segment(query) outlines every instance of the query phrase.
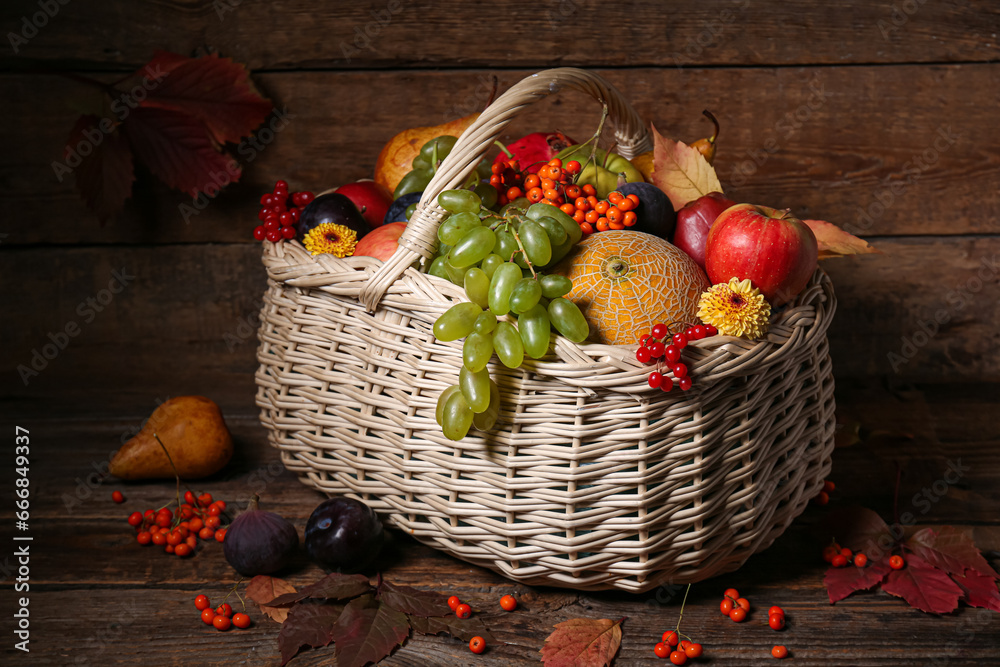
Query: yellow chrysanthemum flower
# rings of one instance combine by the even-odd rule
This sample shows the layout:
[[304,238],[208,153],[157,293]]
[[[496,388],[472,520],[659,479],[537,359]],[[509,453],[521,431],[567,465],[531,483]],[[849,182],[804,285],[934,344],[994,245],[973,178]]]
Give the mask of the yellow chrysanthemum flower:
[[700,296],[698,316],[704,323],[715,326],[720,334],[754,339],[763,336],[768,329],[771,307],[759,290],[753,287],[749,278],[741,281],[734,277],[727,283],[718,283]]
[[312,255],[325,254],[331,254],[339,258],[352,255],[357,244],[357,232],[345,226],[333,223],[322,223],[308,232],[303,241],[304,246]]

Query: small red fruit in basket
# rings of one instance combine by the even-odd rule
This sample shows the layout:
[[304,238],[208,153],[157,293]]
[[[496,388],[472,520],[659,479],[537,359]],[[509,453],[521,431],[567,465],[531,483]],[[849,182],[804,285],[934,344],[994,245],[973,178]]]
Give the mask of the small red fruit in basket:
[[382,226],[386,214],[393,202],[392,192],[383,185],[369,180],[363,180],[343,185],[334,191],[345,196],[352,201],[372,229]]
[[[524,169],[524,173],[537,173],[541,166],[548,163],[558,153],[576,142],[560,132],[545,133],[541,132],[534,132],[523,137],[508,145],[507,149]],[[511,159],[502,151],[496,158],[495,163]]]
[[354,248],[353,256],[369,256],[386,262],[395,252],[398,246],[398,240],[408,224],[404,222],[394,222],[389,224],[380,226],[363,237]]
[[791,301],[805,287],[817,266],[818,244],[813,231],[788,211],[750,204],[739,204],[724,211],[715,221],[710,231],[706,247],[706,270],[713,284],[726,283],[732,278],[747,279],[762,293],[770,304],[775,307]]
[[687,253],[704,269],[705,265],[706,245],[710,229],[718,216],[724,211],[737,203],[718,192],[712,192],[685,204],[676,214],[677,219],[676,228],[672,242]]

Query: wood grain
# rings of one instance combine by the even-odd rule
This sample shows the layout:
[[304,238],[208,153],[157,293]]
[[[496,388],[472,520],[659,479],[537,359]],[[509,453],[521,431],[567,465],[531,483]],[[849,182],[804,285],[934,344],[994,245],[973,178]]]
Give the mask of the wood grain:
[[[987,407],[997,405],[985,385],[976,390],[934,385],[889,391],[871,383],[847,383],[837,390],[838,405],[844,413],[860,416],[866,431],[894,429],[915,419],[913,437],[901,449],[899,441],[876,437],[835,451],[832,478],[838,484],[830,508],[810,508],[769,550],[752,558],[739,572],[691,587],[682,628],[704,644],[708,659],[744,665],[770,665],[769,647],[779,642],[788,645],[797,664],[913,665],[914,655],[955,665],[989,664],[1000,636],[1000,618],[967,607],[946,616],[926,615],[883,593],[858,593],[830,607],[822,582],[823,566],[817,554],[828,537],[820,528],[828,510],[857,502],[890,517],[896,461],[904,466],[900,510],[908,510],[909,496],[942,477],[942,461],[959,456],[971,469],[920,517],[916,526],[952,524],[976,531],[976,542],[995,566],[1000,565],[1000,516],[1000,432]],[[251,604],[252,629],[221,634],[200,624],[191,601],[200,592],[219,602],[236,579],[215,542],[206,545],[191,559],[179,559],[135,543],[123,518],[128,512],[165,503],[175,494],[169,481],[124,484],[110,479],[93,486],[93,496],[68,507],[59,499],[90,471],[127,424],[146,415],[145,396],[134,395],[116,419],[56,419],[29,425],[35,443],[75,441],[57,457],[41,445],[31,457],[35,491],[31,531],[40,555],[59,545],[60,558],[32,558],[31,602],[32,640],[30,662],[6,645],[3,664],[64,665],[70,663],[124,665],[143,659],[158,664],[189,662],[192,650],[203,665],[277,665],[277,625],[262,617]],[[390,582],[456,594],[470,603],[498,641],[474,661],[478,665],[537,665],[539,651],[553,624],[575,617],[625,619],[618,665],[662,665],[649,648],[665,629],[675,625],[684,588],[667,586],[639,597],[619,592],[582,594],[569,590],[525,587],[437,552],[393,531],[387,554],[378,567]],[[234,504],[248,490],[263,491],[270,507],[300,527],[321,497],[282,469],[253,413],[227,414],[239,455],[221,475],[194,485]],[[412,637],[380,666],[471,665],[467,646],[451,637]],[[716,612],[721,589],[734,586],[759,610],[744,624],[734,624]],[[785,608],[789,627],[778,635],[763,627],[759,611],[774,603]],[[324,574],[316,566],[299,559],[283,576],[299,588]],[[291,665],[330,664],[332,648],[300,653]],[[505,593],[514,593],[521,603],[516,613],[501,613],[496,600]],[[124,491],[127,503],[116,506],[109,497],[115,487]],[[5,568],[5,589],[13,585]]]
[[[236,0],[199,0],[181,3],[115,0],[94,7],[70,2],[26,43],[3,53],[0,64],[11,67],[30,61],[77,67],[132,68],[144,63],[154,46],[184,53],[209,47],[258,69],[345,68],[494,67],[499,60],[512,67],[538,67],[551,65],[693,67],[703,66],[988,61],[997,58],[1000,17],[996,5],[985,0],[958,4],[929,2],[817,3],[806,0],[760,5],[744,0],[703,3],[687,0],[669,3],[629,3],[620,5],[579,0],[564,0],[543,4],[519,0],[494,3],[486,15],[478,5],[451,0],[429,3],[395,0],[317,5],[304,0],[294,0],[277,5]],[[39,11],[36,1],[5,2],[0,17],[5,32],[22,29],[23,18]]]
[[[861,236],[1000,233],[1000,135],[988,131],[1000,101],[1000,68],[988,64],[932,67],[733,68],[701,70],[633,69],[601,70],[660,132],[689,142],[711,131],[701,109],[713,109],[722,123],[716,167],[727,193],[738,200],[789,207],[802,217],[815,217],[851,227]],[[231,149],[246,169],[243,178],[213,200],[193,200],[169,191],[140,168],[134,193],[121,219],[102,227],[84,206],[69,175],[58,181],[52,165],[63,158],[67,135],[81,109],[100,109],[100,93],[78,82],[13,74],[0,77],[8,94],[0,98],[0,114],[24,121],[0,126],[0,176],[7,185],[0,197],[20,216],[5,221],[3,245],[97,243],[250,242],[260,195],[284,177],[296,188],[322,189],[372,175],[379,150],[394,134],[410,126],[433,125],[483,108],[496,73],[502,91],[531,71],[436,71],[266,73],[255,78],[289,120],[281,131]],[[534,130],[559,128],[579,140],[592,134],[600,114],[592,100],[567,92],[536,105],[508,129],[507,142]],[[735,103],[728,93],[742,91]]]

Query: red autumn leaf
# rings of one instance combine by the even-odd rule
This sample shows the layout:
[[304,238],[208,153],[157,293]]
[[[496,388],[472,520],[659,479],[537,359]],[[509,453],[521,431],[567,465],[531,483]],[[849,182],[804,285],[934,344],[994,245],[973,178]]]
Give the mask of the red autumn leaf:
[[929,564],[918,556],[911,554],[906,557],[906,565],[901,569],[892,571],[882,585],[882,590],[905,600],[912,606],[927,612],[941,614],[950,612],[957,608],[959,599],[963,596],[964,592],[945,572]]
[[459,618],[452,614],[447,616],[431,617],[412,615],[408,617],[410,625],[415,632],[428,635],[436,635],[445,633],[464,641],[468,641],[477,636],[483,637],[489,645],[496,641],[481,620],[475,617],[464,619]]
[[76,186],[88,206],[102,222],[121,212],[125,200],[129,197],[134,179],[133,158],[127,142],[117,128],[112,127],[110,119],[102,119],[94,115],[83,115],[77,121],[69,137],[66,147],[66,161],[80,159],[74,170]]
[[187,58],[166,52],[158,52],[146,68],[155,76],[162,72],[163,76],[151,89],[140,105],[147,107],[166,109],[186,113],[199,119],[207,126],[216,143],[237,143],[263,123],[273,109],[272,103],[259,95],[251,83],[247,69],[228,58],[221,58],[214,54],[196,58]]
[[419,616],[442,616],[453,615],[451,609],[447,604],[447,598],[442,593],[422,591],[408,586],[394,585],[384,580],[379,587],[379,599],[392,608],[410,615]]
[[[860,552],[871,554],[887,550],[892,546],[892,542],[887,543],[892,537],[889,527],[879,515],[872,510],[862,507],[849,507],[832,514],[826,524],[830,535],[835,537],[840,546],[849,548],[854,552]],[[883,546],[878,546],[881,539]]]
[[829,568],[824,577],[824,581],[831,604],[848,597],[853,592],[872,588],[882,582],[892,569],[888,563],[888,555],[881,560],[870,562],[864,567],[849,566],[840,568],[834,567]]
[[968,535],[962,531],[951,526],[942,526],[935,531],[930,528],[923,529],[912,536],[907,544],[911,550],[932,565],[954,575],[964,575],[968,569],[983,576],[1000,579],[999,575],[992,569]]
[[343,606],[324,603],[300,603],[291,608],[278,636],[278,644],[282,659],[281,666],[285,665],[304,645],[315,648],[328,645],[333,639],[331,630],[342,612]]
[[964,575],[952,575],[952,579],[964,592],[963,599],[969,606],[985,608],[1000,612],[1000,591],[994,578],[971,571]]
[[284,623],[289,613],[289,608],[269,606],[266,603],[282,595],[295,593],[296,588],[283,579],[262,575],[256,575],[248,584],[245,591],[247,597],[258,604],[261,611],[273,620],[279,623]]
[[676,211],[689,202],[711,192],[722,192],[722,187],[714,168],[698,150],[682,142],[673,140],[659,134],[654,127],[652,131],[654,139],[654,169],[653,176],[654,184],[667,195]]
[[389,654],[409,636],[410,627],[406,615],[378,601],[371,595],[364,595],[353,600],[347,604],[331,630],[335,644],[337,663],[338,667],[362,667],[369,663],[376,663]]
[[587,619],[579,618],[565,621],[554,626],[556,630],[547,638],[541,652],[542,660],[546,667],[607,667],[618,652],[622,639],[621,621]]
[[349,574],[332,573],[317,582],[303,588],[299,591],[290,593],[271,599],[267,604],[274,607],[286,607],[305,599],[324,599],[341,600],[356,597],[370,591],[371,587],[366,576],[359,574]]
[[123,127],[135,154],[158,177],[171,187],[189,193],[194,197],[200,192],[211,192],[210,187],[218,189],[229,183],[238,181],[241,174],[240,166],[230,157],[219,152],[202,122],[186,114],[170,110],[139,107],[133,110],[125,120]]
[[881,253],[865,241],[845,231],[839,227],[829,222],[818,220],[802,220],[813,231],[817,239],[819,250],[818,259],[822,260],[828,258],[859,254]]

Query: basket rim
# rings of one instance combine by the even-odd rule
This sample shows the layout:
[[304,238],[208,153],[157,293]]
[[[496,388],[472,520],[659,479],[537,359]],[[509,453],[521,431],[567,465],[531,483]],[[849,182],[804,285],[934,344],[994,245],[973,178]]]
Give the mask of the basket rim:
[[[825,335],[836,309],[837,302],[830,277],[818,266],[808,284],[792,302],[778,309],[764,338],[752,340],[720,335],[692,342],[685,348],[689,375],[701,382],[728,377],[749,375],[781,362],[804,346],[813,346]],[[589,390],[606,387],[629,393],[643,394],[659,391],[648,386],[647,377],[649,368],[635,359],[636,344],[616,345],[588,342],[577,344],[553,331],[550,352],[539,361],[525,357],[523,367],[534,374],[560,378],[568,385]],[[365,256],[340,258],[326,254],[313,256],[295,239],[277,243],[263,242],[262,258],[269,280],[276,284],[301,290],[316,290],[334,296],[359,300],[361,291],[382,264],[381,260]],[[434,320],[455,303],[468,300],[462,287],[442,278],[421,272],[411,266],[392,285],[380,302],[373,317],[384,317],[391,312],[424,322],[429,330]],[[461,360],[461,341],[446,343],[437,344],[454,346]]]

